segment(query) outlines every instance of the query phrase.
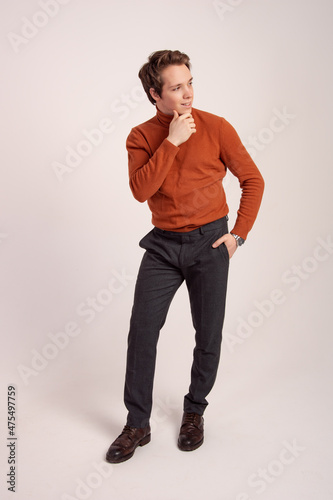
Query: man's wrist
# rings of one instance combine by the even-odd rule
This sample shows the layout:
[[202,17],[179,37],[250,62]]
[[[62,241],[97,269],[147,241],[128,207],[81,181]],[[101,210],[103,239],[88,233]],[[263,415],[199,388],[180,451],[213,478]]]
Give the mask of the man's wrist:
[[179,145],[176,140],[176,139],[171,138],[173,137],[168,136],[166,139],[175,146],[178,147],[179,147]]
[[237,246],[238,247],[244,244],[245,240],[238,235],[235,235],[237,234],[231,232],[230,234],[235,238]]

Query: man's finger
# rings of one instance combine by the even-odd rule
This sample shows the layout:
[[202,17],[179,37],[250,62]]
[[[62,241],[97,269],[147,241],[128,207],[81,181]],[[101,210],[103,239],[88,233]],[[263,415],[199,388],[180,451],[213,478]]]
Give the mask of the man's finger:
[[222,244],[225,240],[224,236],[222,236],[222,237],[215,241],[212,245],[213,248],[216,248]]
[[187,119],[192,118],[192,117],[191,113],[187,112],[181,115],[180,116],[181,119]]

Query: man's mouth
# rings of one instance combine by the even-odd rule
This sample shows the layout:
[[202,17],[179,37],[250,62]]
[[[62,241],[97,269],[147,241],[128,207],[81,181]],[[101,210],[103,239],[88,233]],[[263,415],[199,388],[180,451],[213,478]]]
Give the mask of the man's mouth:
[[182,106],[189,107],[191,106],[191,102],[187,102],[189,103],[183,103]]

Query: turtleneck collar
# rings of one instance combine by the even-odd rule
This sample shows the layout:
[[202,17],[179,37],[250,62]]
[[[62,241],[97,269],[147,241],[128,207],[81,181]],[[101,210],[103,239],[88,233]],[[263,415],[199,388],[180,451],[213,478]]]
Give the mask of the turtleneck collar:
[[174,115],[169,115],[162,112],[156,107],[156,115],[158,122],[162,125],[166,127],[169,127],[171,120],[172,122],[173,116]]

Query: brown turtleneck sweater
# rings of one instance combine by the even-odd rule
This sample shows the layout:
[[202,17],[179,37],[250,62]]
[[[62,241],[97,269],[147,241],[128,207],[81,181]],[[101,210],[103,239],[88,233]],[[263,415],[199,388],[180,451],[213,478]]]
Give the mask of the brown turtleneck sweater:
[[128,152],[130,187],[135,198],[141,202],[147,201],[152,213],[152,224],[158,228],[171,231],[189,231],[225,216],[229,211],[222,182],[228,168],[239,180],[242,193],[236,221],[234,227],[231,231],[245,239],[255,221],[261,202],[264,186],[264,181],[257,167],[241,142],[235,130],[224,118],[193,108],[192,113],[196,126],[196,132],[185,142],[178,147],[174,145],[166,139],[169,133],[169,126],[174,116],[165,114],[157,108],[156,115],[149,120],[133,128],[127,138],[126,145]]

